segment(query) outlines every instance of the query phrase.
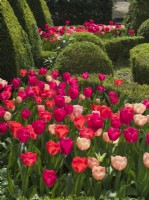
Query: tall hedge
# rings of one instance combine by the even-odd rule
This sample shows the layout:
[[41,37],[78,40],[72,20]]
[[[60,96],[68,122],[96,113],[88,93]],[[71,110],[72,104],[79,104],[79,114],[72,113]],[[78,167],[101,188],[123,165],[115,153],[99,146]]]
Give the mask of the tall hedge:
[[149,19],[148,19],[144,21],[141,25],[138,30],[138,35],[140,35],[144,37],[145,38],[145,42],[149,42]]
[[7,0],[1,0],[0,3],[0,49],[0,77],[9,80],[14,77],[18,75],[20,67],[25,68],[34,67],[33,56],[32,58],[31,47],[28,38],[26,34],[23,30],[18,21],[10,5]]
[[130,29],[134,29],[136,32],[140,26],[145,20],[149,18],[149,0],[133,0],[130,5],[129,10],[126,16],[124,21],[126,25],[127,28]]
[[26,0],[8,0],[12,7],[19,22],[24,30],[28,35],[29,39],[32,49],[33,56],[35,61],[39,59],[41,51],[40,38],[37,28],[36,20],[35,19],[32,12],[31,12],[30,8],[27,3]]
[[55,25],[61,25],[65,24],[65,20],[68,19],[69,19],[72,25],[75,25],[82,24],[90,19],[94,19],[96,23],[108,23],[108,21],[112,19],[112,14],[113,0],[46,0],[52,15],[53,20]]
[[38,27],[42,28],[42,29],[44,28],[44,24],[48,24],[52,26],[53,25],[53,21],[51,15],[51,14],[45,0],[27,0],[27,2],[30,7],[30,8],[32,11],[36,20]]

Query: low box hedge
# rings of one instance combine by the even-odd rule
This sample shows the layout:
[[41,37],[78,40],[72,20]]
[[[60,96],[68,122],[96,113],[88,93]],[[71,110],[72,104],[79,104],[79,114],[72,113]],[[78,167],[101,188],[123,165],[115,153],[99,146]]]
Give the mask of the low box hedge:
[[123,59],[129,58],[129,53],[130,49],[131,49],[135,46],[144,42],[144,38],[140,36],[128,36],[126,37],[122,37],[114,38],[109,40],[105,40],[105,47],[108,55],[110,59],[114,62],[116,62],[120,60],[125,60]]
[[149,84],[149,43],[145,43],[143,44],[137,45],[137,46],[133,48],[130,52],[130,65],[132,69],[133,78],[135,82],[137,82],[141,84]]

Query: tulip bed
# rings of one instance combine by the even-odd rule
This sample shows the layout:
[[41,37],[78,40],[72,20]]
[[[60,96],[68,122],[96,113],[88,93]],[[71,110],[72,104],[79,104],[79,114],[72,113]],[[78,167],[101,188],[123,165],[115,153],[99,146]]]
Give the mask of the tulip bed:
[[[29,70],[21,69],[19,77],[13,79],[9,84],[4,80],[0,79],[0,98],[1,102],[0,111],[0,141],[1,148],[5,154],[3,165],[3,169],[1,169],[2,183],[2,190],[6,198],[16,199],[22,196],[33,199],[42,196],[47,196],[50,198],[59,198],[71,196],[75,198],[81,195],[85,198],[91,196],[96,199],[107,197],[109,199],[131,197],[129,198],[142,197],[147,198],[149,195],[149,186],[148,182],[149,178],[149,100],[143,99],[139,102],[129,103],[126,95],[124,100],[117,91],[107,89],[104,85],[108,75],[97,73],[97,87],[93,88],[84,84],[79,84],[80,80],[87,82],[90,78],[89,72],[84,72],[80,77],[76,77],[68,72],[61,74],[56,70],[49,72],[44,67],[38,70]],[[123,79],[114,79],[115,88],[121,89],[123,83]]]

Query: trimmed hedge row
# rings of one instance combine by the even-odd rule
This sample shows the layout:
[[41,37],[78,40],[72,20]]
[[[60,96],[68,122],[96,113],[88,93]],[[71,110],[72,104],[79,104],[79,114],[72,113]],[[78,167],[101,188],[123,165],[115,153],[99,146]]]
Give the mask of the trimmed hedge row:
[[38,27],[42,28],[43,30],[44,28],[44,24],[48,24],[52,26],[53,26],[53,21],[51,15],[51,14],[45,0],[27,0],[27,2],[30,7],[30,8],[32,11],[36,20]]
[[74,38],[76,41],[80,42],[84,41],[91,42],[98,46],[104,51],[106,51],[105,48],[104,44],[103,43],[102,39],[99,38],[99,37],[92,33],[86,32],[77,32],[75,33],[71,35],[70,34],[70,38]]
[[28,38],[26,34],[23,30],[18,21],[10,5],[7,0],[2,0],[4,1],[0,1],[0,17],[1,21],[0,26],[0,45],[1,49],[0,54],[1,59],[0,60],[0,77],[9,80],[14,77],[18,74],[21,67],[25,68],[34,67],[34,63],[31,51],[31,47],[29,43]]
[[[149,99],[149,85],[143,84],[145,85],[141,85],[136,83],[132,83],[132,82],[125,79],[122,85],[118,87],[114,84],[114,78],[111,76],[107,76],[104,82],[104,86],[105,86],[107,92],[113,90],[117,91],[120,96],[120,97],[124,103],[125,99],[128,99],[130,103],[138,102],[142,101],[143,97],[145,99]],[[80,86],[80,88],[82,84],[84,87],[88,87],[91,86],[96,91],[98,85],[100,85],[100,83],[97,74],[90,74],[89,79],[85,80],[79,77],[78,76]]]
[[86,21],[91,20],[89,19],[94,19],[96,23],[103,23],[107,24],[112,18],[112,14],[113,0],[89,0],[91,1],[83,0],[70,0],[72,1],[64,0],[46,0],[50,11],[51,11],[52,16],[54,23],[54,25],[63,25],[65,24],[65,20],[69,19],[71,24],[74,25],[82,24]]
[[144,42],[144,38],[140,36],[128,36],[126,37],[121,37],[115,38],[108,40],[105,41],[105,47],[108,55],[110,59],[114,62],[125,59],[125,58],[129,58],[129,53],[130,49],[131,49],[135,46]]
[[145,42],[149,42],[149,19],[147,19],[147,20],[143,22],[139,28],[138,33],[138,35],[140,35],[144,37],[145,38]]
[[32,49],[33,56],[35,61],[37,61],[40,56],[41,48],[41,44],[40,35],[39,35],[36,22],[32,12],[31,11],[26,1],[27,0],[8,0],[13,9],[16,16],[19,22],[24,30],[28,35],[29,41],[31,45]]
[[91,72],[98,72],[108,74],[113,74],[113,70],[112,63],[108,57],[105,52],[102,51],[100,47],[90,42],[76,42],[72,44],[67,46],[63,49],[61,51],[57,57],[54,66],[62,72],[68,71],[72,73],[81,73],[86,71]]
[[[149,43],[143,43],[145,44],[138,45],[131,50],[130,53],[130,63],[132,70],[133,77],[134,81],[139,83],[142,84],[149,84]],[[149,91],[148,92],[149,94]]]

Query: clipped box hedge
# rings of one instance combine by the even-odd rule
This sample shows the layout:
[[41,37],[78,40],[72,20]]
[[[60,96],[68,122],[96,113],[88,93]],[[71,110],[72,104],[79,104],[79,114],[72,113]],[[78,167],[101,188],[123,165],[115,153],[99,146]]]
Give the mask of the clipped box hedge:
[[148,19],[142,23],[138,30],[138,35],[140,35],[144,37],[145,38],[145,42],[149,42],[149,19]]
[[100,47],[90,42],[84,42],[86,41],[82,42],[76,42],[72,44],[67,46],[63,49],[61,51],[57,57],[55,62],[54,66],[62,72],[64,72],[68,71],[72,73],[76,73],[89,72],[98,72],[108,74],[113,74],[113,70],[112,63],[108,56],[107,55],[104,51],[102,51]]
[[130,63],[132,70],[133,77],[134,81],[139,83],[142,84],[149,84],[149,43],[145,43],[143,44],[137,45],[137,46],[133,48],[130,52]]
[[140,36],[129,36],[125,37],[121,37],[115,38],[109,40],[105,40],[105,47],[108,55],[110,59],[114,62],[128,58],[129,58],[129,53],[130,49],[131,49],[135,46],[144,42],[144,37]]
[[75,41],[81,42],[84,41],[90,42],[94,43],[94,44],[99,46],[103,51],[106,51],[105,48],[103,41],[99,37],[92,33],[86,32],[78,32],[74,33],[68,37],[75,39]]
[[48,24],[52,26],[53,26],[53,22],[50,11],[49,10],[49,9],[45,0],[27,0],[27,2],[30,7],[30,8],[32,11],[36,20],[38,27],[42,28],[43,30],[44,28],[44,24]]
[[40,36],[38,32],[36,21],[34,17],[32,12],[31,12],[30,8],[27,3],[26,0],[8,0],[11,5],[18,20],[24,30],[27,34],[32,48],[32,53],[35,61],[37,61],[40,56],[41,48],[41,43]]
[[1,21],[0,26],[0,49],[1,47],[0,56],[0,77],[9,80],[14,77],[16,77],[19,73],[20,68],[25,68],[34,67],[34,63],[31,51],[31,46],[30,46],[27,34],[24,32],[17,19],[10,5],[7,0],[3,0],[1,1],[0,2],[0,17]]

